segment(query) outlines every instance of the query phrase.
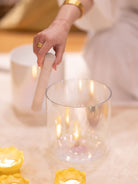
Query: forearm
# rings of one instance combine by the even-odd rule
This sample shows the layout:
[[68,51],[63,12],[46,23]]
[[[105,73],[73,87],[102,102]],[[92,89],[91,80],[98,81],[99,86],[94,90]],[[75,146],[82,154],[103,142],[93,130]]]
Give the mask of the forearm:
[[[62,5],[56,17],[49,27],[40,32],[34,37],[33,44],[33,48],[34,52],[37,56],[37,62],[40,67],[42,67],[44,62],[45,54],[50,50],[48,49],[53,48],[55,51],[56,58],[54,63],[53,68],[56,69],[56,65],[60,63],[62,61],[62,57],[64,52],[67,38],[69,31],[73,23],[80,17],[82,12],[81,11],[80,7],[76,6],[76,3],[75,5],[69,4],[65,4],[63,5]],[[93,4],[93,0],[80,0],[84,8],[84,13],[85,13],[90,9]],[[41,47],[38,47],[39,42],[41,45]]]
[[[79,8],[77,6],[69,4],[66,4],[62,5],[55,19],[55,22],[61,21],[62,20],[65,25],[66,29],[68,29],[69,30],[73,23],[81,16],[81,12]],[[82,4],[84,8],[84,14],[87,13],[92,6],[93,4],[93,0],[80,0],[80,1]]]

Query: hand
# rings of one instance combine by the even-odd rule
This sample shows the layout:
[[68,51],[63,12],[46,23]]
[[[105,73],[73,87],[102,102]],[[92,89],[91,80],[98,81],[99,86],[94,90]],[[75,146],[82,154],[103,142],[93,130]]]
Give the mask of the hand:
[[[55,51],[56,58],[54,64],[53,63],[53,67],[56,71],[56,66],[61,62],[62,58],[65,48],[67,38],[68,34],[70,28],[67,23],[64,19],[59,19],[61,20],[56,20],[46,29],[38,33],[38,34],[34,36],[33,45],[33,50],[37,57],[37,60],[38,66],[42,67],[43,65],[44,59],[47,52],[48,52],[52,46]],[[39,42],[42,43],[42,47],[40,48],[37,46]]]

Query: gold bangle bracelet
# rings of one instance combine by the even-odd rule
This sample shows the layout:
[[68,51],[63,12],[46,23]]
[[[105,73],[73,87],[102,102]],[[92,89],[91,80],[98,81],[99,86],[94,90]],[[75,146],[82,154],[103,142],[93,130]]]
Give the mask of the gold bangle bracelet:
[[68,4],[74,5],[78,7],[81,13],[81,16],[79,17],[82,17],[84,13],[84,8],[82,4],[79,0],[65,0],[63,4],[63,5]]

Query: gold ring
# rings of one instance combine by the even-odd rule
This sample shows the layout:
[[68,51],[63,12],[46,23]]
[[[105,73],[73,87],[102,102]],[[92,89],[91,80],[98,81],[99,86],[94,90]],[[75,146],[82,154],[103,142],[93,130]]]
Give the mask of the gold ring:
[[40,48],[44,45],[40,42],[38,42],[37,47]]

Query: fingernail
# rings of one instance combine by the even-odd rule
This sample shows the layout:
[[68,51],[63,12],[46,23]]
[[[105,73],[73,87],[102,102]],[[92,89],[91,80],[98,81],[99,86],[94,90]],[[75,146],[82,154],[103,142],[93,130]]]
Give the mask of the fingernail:
[[56,66],[54,64],[54,69],[56,72]]
[[56,71],[56,65],[54,63],[53,66],[52,66],[55,71]]
[[41,69],[41,64],[39,64],[38,65]]

